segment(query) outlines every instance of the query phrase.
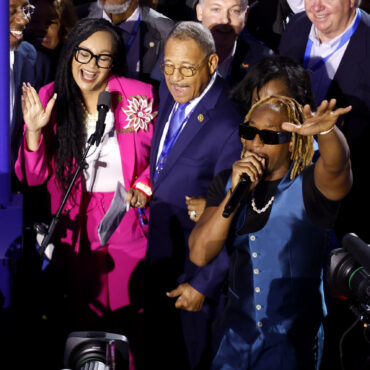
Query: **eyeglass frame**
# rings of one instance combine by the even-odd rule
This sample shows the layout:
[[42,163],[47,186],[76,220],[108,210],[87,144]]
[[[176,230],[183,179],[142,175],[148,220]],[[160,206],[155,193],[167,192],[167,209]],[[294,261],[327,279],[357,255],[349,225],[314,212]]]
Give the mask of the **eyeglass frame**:
[[[15,8],[15,12],[14,14],[10,14],[10,16],[17,16],[18,13],[22,12],[24,17],[25,17],[28,19],[30,19],[32,14],[34,14],[36,7],[33,5],[29,3],[26,5],[21,6],[23,7],[19,7]],[[25,8],[28,8],[27,12],[26,12]]]
[[[253,126],[250,126],[248,122],[239,125],[239,136],[246,140],[254,140],[257,134],[263,144],[272,145],[276,145],[290,142],[292,136],[291,132],[283,131],[279,132],[270,130],[260,130]],[[247,137],[248,133],[249,130],[249,137]],[[253,137],[250,137],[252,133]]]
[[[167,66],[166,65],[165,63],[161,63],[160,66],[161,71],[166,75],[170,76],[174,74],[175,70],[178,69],[182,77],[193,77],[201,67],[204,63],[205,61],[208,62],[210,54],[209,54],[205,56],[205,58],[199,64],[194,67],[190,67],[182,66],[178,67],[172,66],[173,68],[173,72],[170,74],[166,73],[163,69]],[[189,76],[184,75],[181,71],[182,68],[184,68],[192,70],[192,74]]]
[[[113,66],[114,59],[114,55],[110,54],[99,54],[97,55],[93,53],[88,49],[81,47],[76,46],[74,49],[74,58],[78,63],[83,64],[88,64],[94,58],[95,58],[95,62],[98,67],[98,68],[105,69],[111,69]],[[90,59],[86,62],[82,62],[77,59],[77,52],[81,50],[82,50],[90,54]],[[107,56],[111,58],[112,59],[111,63],[109,67],[103,67],[99,65],[99,58],[102,56]]]

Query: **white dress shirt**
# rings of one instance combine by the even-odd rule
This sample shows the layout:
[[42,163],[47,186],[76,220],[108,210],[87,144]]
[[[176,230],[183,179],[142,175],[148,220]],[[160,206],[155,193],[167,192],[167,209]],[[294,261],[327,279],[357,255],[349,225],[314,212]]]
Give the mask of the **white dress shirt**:
[[[99,146],[92,146],[86,160],[88,167],[84,172],[85,184],[85,190],[89,192],[115,192],[116,190],[118,180],[123,186],[124,184],[121,156],[118,143],[113,112],[110,109],[105,120],[106,127]],[[97,115],[89,115],[89,119],[87,123],[87,139],[95,132],[95,128],[97,117]]]
[[312,46],[310,57],[307,67],[309,71],[318,60],[324,58],[329,55],[334,51],[335,51],[325,63],[315,71],[311,72],[311,79],[316,101],[319,104],[325,97],[329,87],[333,79],[348,45],[349,41],[348,41],[337,50],[335,50],[340,43],[342,37],[353,25],[357,17],[354,17],[354,19],[344,32],[331,40],[324,42],[320,42],[317,33],[316,27],[312,25],[309,37],[313,43]]

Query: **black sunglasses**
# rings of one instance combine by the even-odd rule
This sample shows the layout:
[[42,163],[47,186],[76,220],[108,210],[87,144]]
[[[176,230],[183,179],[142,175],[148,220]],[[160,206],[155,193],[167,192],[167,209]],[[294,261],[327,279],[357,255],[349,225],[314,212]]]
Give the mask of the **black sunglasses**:
[[247,140],[253,140],[258,133],[260,139],[264,144],[273,145],[281,144],[289,142],[291,139],[291,133],[283,131],[284,132],[279,132],[268,130],[260,130],[254,127],[250,126],[248,122],[245,124],[241,124],[239,127],[239,136]]

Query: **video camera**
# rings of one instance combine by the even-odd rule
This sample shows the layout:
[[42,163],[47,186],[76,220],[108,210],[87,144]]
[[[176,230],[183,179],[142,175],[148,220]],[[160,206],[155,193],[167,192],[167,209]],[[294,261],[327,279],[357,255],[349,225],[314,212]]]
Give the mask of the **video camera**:
[[64,355],[64,360],[65,370],[129,370],[129,346],[127,338],[122,335],[98,331],[82,331],[80,332],[73,332],[69,334],[66,343]]
[[337,298],[348,298],[354,301],[350,308],[367,326],[370,322],[370,246],[363,241],[355,233],[350,233],[343,236],[342,248],[335,249],[331,253],[329,261],[328,276],[327,280],[331,295]]

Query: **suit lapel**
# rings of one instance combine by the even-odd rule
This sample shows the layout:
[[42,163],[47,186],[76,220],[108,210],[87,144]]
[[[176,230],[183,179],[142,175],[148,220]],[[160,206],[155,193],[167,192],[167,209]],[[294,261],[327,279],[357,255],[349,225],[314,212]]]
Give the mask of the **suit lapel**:
[[[171,111],[174,104],[174,100],[173,100],[166,87],[166,94],[160,94],[161,102],[159,110],[159,114],[157,118],[155,129],[152,141],[150,163],[150,173],[152,180],[154,175],[158,153],[159,146],[163,131]],[[162,84],[166,84],[165,81],[162,81]]]
[[160,50],[160,45],[161,37],[159,33],[156,29],[151,26],[151,21],[153,20],[148,19],[148,8],[144,7],[140,7],[141,14],[140,31],[140,73],[149,74],[151,73],[152,66],[154,66],[157,60],[158,55]]
[[114,112],[115,124],[121,159],[125,188],[127,190],[131,187],[133,179],[136,159],[135,154],[135,132],[127,132],[124,128],[127,124],[126,116],[122,109],[127,107],[127,99],[131,96],[127,96],[125,90],[116,77],[111,77],[108,83],[109,90],[112,95],[112,111]]
[[361,69],[357,64],[355,69],[353,66],[353,61],[356,60],[360,65],[364,62],[367,63],[367,58],[366,58],[364,45],[366,45],[365,34],[366,36],[366,30],[364,30],[364,24],[362,19],[356,31],[351,38],[349,42],[346,50],[343,56],[333,80],[328,90],[327,97],[335,96],[340,92],[336,90],[338,89],[338,80],[343,89],[344,86],[347,92],[357,85],[361,76]]
[[214,84],[211,88],[198,104],[192,113],[178,139],[174,145],[166,161],[163,169],[159,175],[155,186],[158,186],[163,179],[167,176],[183,152],[191,143],[194,137],[196,136],[203,126],[209,124],[209,112],[213,109],[218,98],[221,90],[222,79],[218,77],[217,78]]
[[[247,56],[249,52],[249,46],[244,40],[241,36],[240,36],[237,42],[237,44],[234,56],[232,59],[231,66],[231,72],[229,77],[230,83],[233,83],[234,81],[238,81],[238,79],[243,77],[246,72],[245,72],[248,68],[247,66],[245,67],[242,66],[243,62],[247,60]],[[245,71],[242,70],[244,69]]]

